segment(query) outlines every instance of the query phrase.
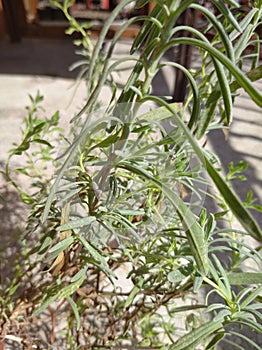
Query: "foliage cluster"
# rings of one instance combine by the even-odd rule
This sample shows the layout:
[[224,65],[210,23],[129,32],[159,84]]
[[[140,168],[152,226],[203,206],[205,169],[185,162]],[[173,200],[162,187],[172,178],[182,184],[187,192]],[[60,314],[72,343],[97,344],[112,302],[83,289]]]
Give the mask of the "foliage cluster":
[[[243,204],[232,189],[230,183],[246,165],[230,163],[228,175],[224,179],[217,157],[202,146],[210,130],[219,128],[228,129],[232,121],[234,99],[241,87],[258,106],[262,106],[262,97],[251,82],[262,77],[262,68],[259,64],[259,40],[255,30],[261,23],[262,1],[254,1],[248,10],[239,6],[236,1],[210,1],[216,11],[206,8],[202,1],[184,0],[156,1],[156,5],[149,16],[138,16],[128,19],[111,40],[107,42],[107,34],[116,17],[132,0],[121,1],[105,24],[97,41],[93,43],[89,38],[88,25],[78,22],[70,14],[71,1],[51,2],[63,11],[69,22],[68,34],[78,33],[81,37],[75,41],[82,59],[74,65],[81,68],[79,79],[85,80],[87,87],[87,99],[85,105],[72,119],[71,137],[67,137],[59,127],[59,112],[50,118],[40,119],[37,114],[42,98],[39,94],[34,98],[26,120],[21,143],[11,150],[5,173],[6,178],[19,191],[22,201],[31,206],[23,236],[23,264],[16,264],[16,273],[1,292],[1,322],[6,335],[13,328],[28,330],[31,335],[29,346],[76,349],[215,349],[222,342],[238,349],[245,348],[230,339],[233,334],[255,349],[261,349],[256,341],[244,335],[242,328],[248,328],[258,335],[262,333],[261,299],[262,285],[260,245],[262,238],[261,230],[248,208],[262,209],[254,203],[251,192]],[[169,96],[161,97],[152,95],[152,82],[157,73],[167,65],[183,71],[188,80],[188,93],[185,103],[171,103]],[[164,59],[167,51],[177,49],[181,44],[192,45],[201,59],[201,71],[189,70],[175,62]],[[113,52],[126,27],[138,22],[141,28],[131,47],[129,56],[117,58]],[[201,29],[177,24],[184,11],[189,9],[206,18]],[[19,186],[12,175],[16,171],[30,180],[30,191]],[[22,154],[27,157],[27,167],[12,169],[12,158]],[[107,105],[101,108],[102,87],[109,86],[111,93]],[[131,66],[130,74],[124,84],[117,82],[116,75],[127,69],[127,65]],[[45,323],[48,339],[33,336],[34,332]],[[218,207],[214,212],[210,212],[206,198],[212,198]],[[245,237],[252,237],[257,243],[256,249],[246,243]],[[232,217],[240,222],[242,229],[236,229],[232,223]],[[147,0],[136,1],[137,8],[148,4]],[[58,158],[56,150],[62,140],[64,145]],[[55,174],[44,171],[53,165]],[[248,74],[243,73],[243,64],[248,65]],[[253,53],[246,50],[251,44]],[[123,282],[117,280],[124,274]],[[186,31],[191,35],[181,36]]]

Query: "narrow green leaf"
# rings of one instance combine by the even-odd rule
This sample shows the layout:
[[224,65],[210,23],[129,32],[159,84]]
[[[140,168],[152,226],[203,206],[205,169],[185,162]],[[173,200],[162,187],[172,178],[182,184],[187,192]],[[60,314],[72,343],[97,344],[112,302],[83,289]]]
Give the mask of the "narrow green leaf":
[[[262,313],[259,311],[256,310],[260,310],[262,309],[262,305],[261,303],[259,304],[255,304],[255,305],[253,304],[243,310],[254,316],[254,320],[259,322],[261,325],[262,321]],[[254,306],[253,308],[251,307]]]
[[33,142],[36,143],[43,144],[49,147],[49,148],[53,148],[53,146],[47,141],[42,139],[36,138],[34,138]]
[[8,291],[8,295],[11,296],[15,293],[19,286],[19,284],[12,286]]
[[226,305],[221,303],[215,303],[210,305],[206,308],[205,312],[208,313],[218,309],[223,309],[227,308],[228,309]]
[[219,62],[215,60],[213,60],[214,65],[216,72],[221,93],[223,97],[224,106],[225,110],[226,118],[225,125],[230,125],[232,121],[232,100],[230,88],[227,76],[226,75],[223,65]]
[[20,155],[24,152],[30,148],[30,142],[25,139],[16,149],[12,150],[12,154],[15,155]]
[[214,231],[216,227],[217,223],[213,214],[211,212],[210,214],[205,225],[205,227],[206,239],[208,240],[211,235]]
[[[257,304],[252,304],[245,308],[244,310],[250,312],[255,310],[259,310],[257,309],[261,310],[262,308],[262,303],[255,303]],[[262,314],[260,314],[260,317],[262,317]]]
[[61,289],[56,295],[57,299],[61,299],[68,296],[72,295],[79,287],[80,289],[80,287],[84,281],[86,277],[84,274],[82,277],[75,282],[70,284],[67,286]]
[[251,303],[259,296],[262,294],[262,286],[258,287],[260,288],[254,289],[254,290],[250,292],[249,296],[240,304],[241,309],[243,309],[249,305]]
[[100,254],[99,250],[89,243],[87,241],[85,238],[79,235],[77,235],[78,240],[79,240],[88,251],[93,258],[95,260],[99,263],[98,265],[104,273],[108,275],[108,276],[112,276],[116,278],[117,278],[115,274],[109,267],[107,262],[105,258],[102,254]]
[[85,267],[81,269],[71,278],[70,282],[73,283],[77,281],[81,278],[84,278],[82,277],[86,274],[87,270],[88,267],[86,265]]
[[120,210],[116,211],[121,215],[126,216],[144,215],[145,213],[145,211],[143,210],[130,210],[132,209],[128,210],[129,209],[125,210]]
[[104,257],[100,254],[98,250],[91,245],[91,244],[87,242],[85,238],[81,236],[77,236],[77,237],[79,240],[90,253],[95,260],[100,261],[103,265],[107,265],[107,263]]
[[248,272],[245,272],[241,273],[229,273],[227,276],[230,284],[233,285],[245,285],[256,284],[254,285],[262,284],[262,273],[254,273]]
[[[262,65],[259,65],[259,66],[246,73],[246,76],[253,82],[258,80],[262,78]],[[240,83],[239,85],[238,81],[234,81],[230,84],[230,88],[231,92],[235,92],[236,91],[240,88],[241,88]]]
[[[186,69],[186,68],[179,64],[173,62],[169,62],[164,65],[172,66],[177,68],[183,71],[183,72],[186,76],[187,77],[191,87],[194,101],[192,111],[189,122],[188,123],[188,128],[192,130],[192,128],[196,122],[199,116],[200,110],[200,97],[198,88],[196,82],[193,77],[189,70]],[[176,103],[171,104],[178,109],[177,110],[181,107],[182,107],[182,104]]]
[[73,312],[75,316],[76,322],[76,330],[79,330],[80,328],[81,323],[80,318],[80,317],[77,305],[74,301],[70,296],[67,296],[66,298],[70,305],[71,305]]
[[241,87],[246,91],[254,102],[260,107],[262,107],[262,96],[260,92],[252,85],[250,81],[236,65],[226,56],[217,49],[205,41],[197,40],[199,39],[184,37],[180,37],[182,38],[177,38],[172,40],[166,44],[165,51],[169,48],[173,47],[179,44],[186,44],[196,46],[201,48],[207,51],[214,57],[218,59],[232,74],[236,79]]
[[233,42],[234,42],[240,34],[242,39],[242,35],[245,34],[245,31],[247,27],[253,20],[258,10],[257,8],[252,8],[254,9],[250,9],[247,13],[246,12],[244,18],[239,22],[239,26],[241,29],[241,34],[238,29],[237,31],[236,29],[232,31],[229,35],[229,39]]
[[[214,4],[220,11],[224,16],[232,25],[234,28],[240,32],[241,32],[241,29],[238,22],[231,11],[230,10],[225,4],[224,1],[218,0],[211,0]],[[232,3],[234,1],[227,1],[225,2],[230,2]],[[233,3],[239,6],[236,2]]]
[[135,8],[138,9],[139,9],[146,5],[149,1],[150,0],[138,0],[137,2],[136,0]]
[[183,313],[188,311],[191,310],[203,309],[206,308],[206,305],[203,304],[193,305],[190,304],[190,305],[179,306],[174,308],[171,310],[169,310],[169,313],[172,314],[183,312]]
[[219,333],[210,341],[208,345],[207,345],[205,350],[215,350],[215,345],[217,344],[225,337],[225,333],[221,332],[222,333]]
[[[133,54],[143,45],[144,41],[149,34],[150,29],[152,29],[152,23],[146,20],[133,42],[130,50],[130,54]],[[162,10],[161,6],[158,4],[156,4],[151,13],[150,16],[154,18],[158,18]]]
[[116,212],[112,212],[112,216],[110,213],[107,215],[107,217],[112,219],[112,221],[116,220],[117,221],[125,227],[138,241],[140,239],[139,235],[137,233],[136,226],[131,223],[125,216],[120,215]]
[[252,237],[259,241],[262,241],[262,233],[257,223],[248,210],[246,210],[241,201],[231,189],[225,181],[213,166],[209,160],[205,158],[206,163],[206,167],[209,175],[213,181],[216,185],[226,202],[229,207],[237,219]]
[[217,255],[212,254],[212,256],[220,273],[221,276],[220,279],[224,287],[225,288],[223,288],[226,293],[227,297],[231,300],[232,300],[232,293],[231,286],[226,273],[222,265],[219,260],[216,256]]
[[[160,107],[152,111],[147,112],[139,116],[138,115],[138,120],[141,121],[145,120],[146,122],[150,123],[154,122],[158,122],[162,121],[171,117],[173,113],[164,106],[165,107]],[[182,110],[184,104],[175,102],[176,103],[172,103],[169,105],[176,113]]]
[[57,294],[49,298],[38,308],[33,312],[32,317],[34,317],[40,315],[50,304],[56,300],[58,299]]
[[218,321],[211,321],[206,323],[195,329],[189,333],[178,339],[179,340],[174,343],[174,345],[170,346],[169,350],[192,350],[204,340],[219,330],[223,328],[223,324],[221,320],[216,320]]
[[64,231],[73,229],[78,228],[89,225],[95,221],[96,221],[96,217],[92,216],[89,216],[87,217],[70,221],[66,224],[62,225],[58,227],[57,226],[57,231]]
[[236,300],[237,303],[240,304],[240,302],[245,296],[251,292],[252,292],[254,287],[246,287],[246,288],[240,291],[235,300]]
[[168,277],[169,281],[173,283],[177,283],[180,282],[186,278],[190,276],[194,269],[193,263],[191,262],[188,263],[188,264],[180,266],[180,267],[173,271],[169,272]]
[[33,127],[33,129],[29,131],[27,135],[25,136],[28,138],[32,137],[32,136],[40,133],[47,124],[44,120],[43,122],[41,122]]
[[222,317],[223,319],[228,316],[231,316],[232,313],[231,310],[225,309],[221,310],[213,319],[214,322],[216,322],[217,320],[221,320]]
[[60,241],[52,247],[49,251],[49,253],[58,252],[64,251],[64,250],[74,242],[75,238],[72,236],[70,236]]
[[244,53],[243,52],[247,47],[252,36],[254,32],[254,27],[251,23],[250,25],[248,25],[244,32],[241,35],[241,40],[237,40],[237,41],[234,48],[236,57],[238,59],[242,57],[240,56]]
[[39,256],[40,255],[44,254],[53,241],[51,237],[47,236],[44,240],[41,246],[38,251]]
[[57,257],[62,250],[55,250],[55,251],[49,254],[48,255],[48,256],[44,258],[43,262],[46,263],[47,263],[57,258]]
[[102,47],[105,41],[108,31],[109,31],[112,24],[123,8],[133,1],[134,0],[123,0],[115,7],[107,21],[104,23],[98,39],[97,41],[93,52],[91,58],[87,80],[87,81],[91,81],[89,80],[93,78],[92,77],[96,68],[97,63],[99,60],[99,55],[102,50]]
[[12,171],[14,171],[22,174],[28,176],[30,176],[29,171],[28,173],[27,169],[23,168],[17,168]]
[[99,142],[89,150],[89,152],[94,149],[97,148],[101,147],[102,148],[108,147],[114,143],[116,143],[119,138],[119,132],[118,132],[115,134],[110,135],[100,142]]
[[194,3],[189,6],[205,15],[207,17],[219,34],[224,47],[226,51],[228,57],[234,62],[235,62],[235,58],[234,51],[232,43],[229,39],[226,31],[222,24],[212,12],[205,7],[200,5]]
[[198,293],[203,283],[203,276],[199,275],[196,275],[194,279],[193,290],[194,293]]
[[134,287],[130,293],[125,303],[125,308],[129,307],[132,303],[137,294],[139,293],[144,283],[144,279],[145,278],[141,277],[138,282]]
[[168,280],[172,283],[178,283],[182,281],[187,277],[189,276],[185,276],[181,270],[179,269],[176,270],[172,271],[168,273]]
[[25,204],[33,204],[35,201],[35,199],[21,190],[19,190],[21,199]]
[[197,131],[196,135],[197,139],[201,139],[204,135],[206,131],[214,117],[216,106],[221,94],[219,90],[219,86],[217,85],[212,92],[211,92],[206,101],[204,110],[201,113],[200,119],[198,124]]

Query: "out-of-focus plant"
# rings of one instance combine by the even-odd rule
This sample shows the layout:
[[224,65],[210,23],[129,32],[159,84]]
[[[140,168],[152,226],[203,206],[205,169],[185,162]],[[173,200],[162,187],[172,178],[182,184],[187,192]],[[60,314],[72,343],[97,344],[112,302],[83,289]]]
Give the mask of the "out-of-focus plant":
[[[20,315],[37,326],[46,316],[51,320],[48,340],[51,345],[74,349],[214,349],[222,340],[231,344],[230,333],[238,336],[258,350],[259,344],[242,333],[241,328],[245,326],[257,333],[261,334],[261,263],[260,248],[253,248],[245,242],[245,237],[251,237],[260,244],[262,236],[259,226],[248,210],[249,204],[256,208],[250,191],[245,204],[238,198],[229,184],[245,166],[243,162],[236,166],[231,163],[227,177],[222,177],[217,156],[203,149],[203,140],[210,130],[218,128],[228,129],[232,121],[234,100],[239,88],[243,88],[254,102],[261,107],[262,101],[261,94],[251,82],[262,77],[262,68],[258,66],[259,42],[255,32],[261,21],[262,1],[255,1],[248,13],[244,13],[236,1],[211,1],[217,14],[205,7],[202,1],[158,1],[149,16],[130,17],[111,40],[107,42],[107,33],[120,12],[132,0],[124,0],[118,4],[105,24],[97,41],[92,44],[86,31],[88,26],[78,23],[70,14],[70,7],[74,1],[52,2],[63,11],[69,21],[68,33],[79,32],[82,38],[77,43],[82,49],[83,59],[74,66],[83,68],[79,77],[87,83],[87,99],[85,105],[72,119],[74,140],[61,135],[69,143],[55,162],[56,171],[45,181],[38,172],[34,158],[38,153],[29,151],[32,143],[41,144],[41,163],[49,155],[54,143],[46,136],[57,124],[57,116],[41,121],[30,112],[21,144],[10,153],[10,158],[25,152],[29,157],[29,166],[18,170],[38,185],[40,191],[29,194],[15,182],[8,162],[6,170],[7,179],[19,190],[22,200],[31,205],[32,209],[27,221],[24,288],[20,289],[16,300],[10,291],[8,297],[14,304],[10,311],[3,302],[5,320],[17,319]],[[153,78],[167,65],[183,71],[188,80],[188,93],[185,103],[170,103],[170,98],[154,96],[151,92]],[[181,44],[192,45],[201,57],[201,69],[197,71],[164,59],[167,51]],[[130,49],[130,55],[118,59],[113,52],[125,28],[137,22],[142,26]],[[200,29],[177,24],[184,11],[190,9],[206,19]],[[233,227],[223,228],[222,221],[232,216],[241,223],[242,231]],[[120,84],[115,75],[128,65],[132,66],[126,82]],[[205,196],[212,197],[221,208],[210,213],[205,203]],[[106,84],[112,89],[107,104],[101,108],[102,89]],[[67,324],[55,338],[55,326],[66,319]],[[207,175],[216,190],[216,195],[212,195],[208,188]],[[244,61],[249,63],[250,70],[244,74],[242,67]],[[136,8],[147,5],[148,1],[136,1]],[[39,94],[33,102],[33,112],[37,113],[35,105],[39,100]],[[216,303],[209,302],[215,293],[218,299]],[[190,37],[180,36],[185,30],[191,33]],[[246,47],[254,47],[252,54],[247,54]],[[218,257],[226,255],[227,261],[220,261]],[[123,281],[117,282],[124,275]]]

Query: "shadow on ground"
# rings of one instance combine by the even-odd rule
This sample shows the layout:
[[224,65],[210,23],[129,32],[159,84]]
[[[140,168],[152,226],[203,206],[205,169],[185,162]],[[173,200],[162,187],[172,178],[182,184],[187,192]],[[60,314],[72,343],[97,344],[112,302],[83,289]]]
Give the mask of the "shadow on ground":
[[20,43],[12,43],[6,38],[0,40],[0,74],[10,74],[43,75],[55,77],[74,78],[78,75],[76,71],[69,71],[69,67],[80,58],[75,53],[76,48],[71,40],[45,39],[23,38]]

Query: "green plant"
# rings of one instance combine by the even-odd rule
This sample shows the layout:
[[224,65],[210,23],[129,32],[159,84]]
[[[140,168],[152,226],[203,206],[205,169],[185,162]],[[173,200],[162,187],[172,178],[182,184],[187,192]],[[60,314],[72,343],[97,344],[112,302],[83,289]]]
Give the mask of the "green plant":
[[[69,21],[68,33],[78,32],[82,36],[76,43],[84,49],[79,53],[85,58],[75,65],[82,67],[80,78],[86,81],[88,94],[86,103],[73,119],[72,133],[76,137],[65,147],[63,155],[55,162],[55,156],[47,158],[57,167],[52,180],[28,173],[28,168],[19,171],[37,183],[41,190],[34,194],[27,194],[13,179],[8,161],[6,169],[7,179],[17,188],[23,201],[31,205],[31,212],[27,219],[26,241],[33,240],[35,244],[28,243],[25,258],[26,277],[31,278],[30,287],[21,291],[16,307],[26,306],[25,318],[35,320],[45,313],[54,323],[66,318],[68,325],[55,342],[54,329],[50,329],[50,342],[71,349],[201,349],[214,349],[222,340],[231,343],[227,335],[236,333],[257,350],[260,346],[242,334],[241,327],[245,326],[261,334],[261,265],[260,246],[253,248],[245,242],[245,237],[252,237],[260,244],[262,237],[261,230],[247,208],[254,202],[250,193],[245,204],[235,195],[229,183],[244,167],[243,162],[235,167],[231,163],[226,180],[221,174],[217,157],[202,147],[202,140],[209,131],[216,128],[228,128],[231,122],[234,97],[241,86],[261,108],[262,100],[260,93],[251,82],[262,77],[262,68],[258,65],[259,41],[254,33],[261,21],[262,2],[256,0],[246,16],[235,1],[211,1],[218,13],[217,17],[196,0],[158,2],[150,15],[129,18],[108,44],[107,50],[102,50],[110,26],[119,13],[132,0],[124,0],[115,8],[95,44],[89,40],[85,25],[79,24],[69,13],[73,1],[51,2],[64,12]],[[22,143],[10,153],[9,161],[16,155],[27,151],[31,165],[36,164],[32,157],[39,155],[44,162],[47,148],[49,156],[54,143],[46,134],[57,129],[58,115],[43,121],[38,119],[36,105],[40,100],[39,94],[33,102]],[[170,103],[168,97],[153,96],[151,92],[152,82],[158,71],[166,66],[172,66],[183,71],[189,81],[189,91],[185,103]],[[163,59],[166,51],[181,44],[192,45],[199,51],[202,66],[199,72]],[[130,48],[130,56],[115,59],[114,50],[124,30],[135,22],[142,22],[140,31]],[[176,25],[182,13],[189,8],[206,16],[205,26],[200,30],[194,28]],[[125,70],[127,63],[133,66],[125,84],[118,83],[115,74]],[[205,204],[205,196],[212,196],[221,209],[209,214]],[[111,95],[107,105],[101,108],[100,98],[104,85],[110,85]],[[231,215],[242,224],[242,231],[229,227],[223,229],[222,220],[231,220]],[[208,189],[206,175],[211,179],[218,194],[213,196]],[[33,141],[43,146],[39,152],[28,152]],[[246,47],[255,42],[255,52],[246,59]],[[250,65],[250,71],[245,75],[241,68],[245,59]],[[125,282],[117,283],[117,277],[126,270]],[[228,252],[227,262],[218,260],[221,253]],[[180,37],[179,32],[186,30],[191,33],[191,37]],[[210,304],[210,297],[217,294],[218,302]],[[136,1],[136,7],[144,6],[148,1]],[[5,311],[6,319],[14,317],[14,313]],[[238,333],[230,327],[240,325]],[[124,290],[124,283],[129,283],[129,290]],[[206,39],[211,31],[212,39]]]

